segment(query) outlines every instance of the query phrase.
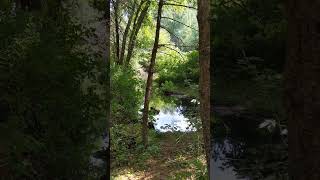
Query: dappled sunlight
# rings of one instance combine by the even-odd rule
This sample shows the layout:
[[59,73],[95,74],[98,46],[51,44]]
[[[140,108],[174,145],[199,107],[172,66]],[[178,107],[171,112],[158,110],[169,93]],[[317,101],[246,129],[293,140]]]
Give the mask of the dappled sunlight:
[[[117,180],[128,179],[136,180],[135,179],[155,180],[162,179],[178,179],[182,175],[189,177],[185,179],[196,179],[193,175],[197,173],[199,167],[193,162],[197,162],[202,164],[201,168],[205,169],[206,165],[205,161],[205,157],[203,153],[198,154],[194,152],[189,149],[191,145],[196,143],[194,137],[197,133],[171,132],[164,133],[160,133],[159,137],[160,149],[160,155],[157,157],[151,157],[144,162],[146,168],[142,170],[140,166],[134,165],[133,167],[127,168],[117,172],[113,179]],[[177,141],[177,137],[183,138]]]
[[[113,93],[115,97],[111,104],[113,121],[111,134],[113,138],[111,148],[112,161],[111,168],[114,179],[196,179],[200,177],[206,179],[206,166],[204,155],[201,125],[199,114],[199,64],[197,19],[196,17],[197,11],[193,8],[170,7],[160,5],[166,1],[159,0],[159,4],[146,1],[141,7],[146,10],[141,13],[141,18],[157,20],[145,24],[139,21],[140,26],[136,22],[134,32],[140,32],[124,40],[125,34],[117,33],[121,38],[115,40],[113,45],[119,49],[121,43],[128,41],[128,48],[122,52],[127,64],[122,64],[121,53],[120,58],[115,54],[114,59],[115,65],[111,68],[123,67],[120,71],[122,76],[113,79]],[[121,9],[128,14],[128,18],[119,23],[119,27],[128,25],[130,31],[129,17],[136,18],[135,13],[130,14],[129,9]],[[197,6],[196,4],[189,2],[183,2],[191,7]],[[126,72],[127,68],[132,69],[132,73]],[[164,18],[159,19],[160,15]]]

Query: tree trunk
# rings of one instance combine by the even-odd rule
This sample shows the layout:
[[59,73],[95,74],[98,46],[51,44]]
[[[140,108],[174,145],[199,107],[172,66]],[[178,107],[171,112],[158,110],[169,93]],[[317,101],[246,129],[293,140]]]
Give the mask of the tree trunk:
[[106,57],[104,62],[106,71],[101,70],[103,71],[101,72],[107,72],[106,76],[102,76],[107,78],[105,79],[106,87],[106,125],[107,137],[109,138],[106,153],[106,158],[107,156],[106,163],[106,176],[102,179],[107,180],[111,179],[110,178],[110,137],[111,139],[110,132],[110,115],[111,111],[110,106],[111,101],[110,92],[110,63],[111,59],[110,54],[110,0],[106,0],[106,10],[105,14],[106,24]]
[[136,1],[134,1],[133,9],[132,10],[127,23],[125,30],[123,35],[121,48],[119,60],[119,64],[123,64],[124,57],[126,44],[127,38],[129,33],[133,18],[135,14],[134,12],[135,10],[136,5]]
[[128,65],[132,57],[133,53],[134,45],[135,47],[136,38],[143,22],[145,18],[148,13],[148,11],[151,1],[147,1],[147,2],[140,14],[137,20],[136,24],[134,24],[134,28],[131,33],[128,46],[126,61],[127,66]]
[[210,167],[210,110],[210,23],[209,19],[210,13],[210,0],[198,0],[198,16],[197,14],[199,29],[199,53],[200,75],[200,82],[199,80],[200,86],[200,115],[202,123],[203,136],[206,158],[208,171],[209,173]]
[[119,22],[119,0],[114,0],[114,5],[113,3],[114,8],[115,24],[115,30],[116,40],[115,44],[116,48],[116,61],[119,65],[120,63],[120,40],[119,29],[120,31]]
[[[142,8],[146,1],[145,0],[141,0],[137,9],[134,16],[133,23],[133,28],[131,34],[132,36],[132,32],[134,32],[137,26],[136,27],[137,23],[137,19],[139,18],[139,14],[140,14]],[[131,37],[130,38],[131,40]]]
[[145,148],[148,144],[148,124],[149,104],[151,95],[151,91],[152,85],[155,62],[158,48],[160,31],[161,23],[161,18],[163,3],[164,3],[163,0],[161,0],[159,1],[157,17],[156,31],[154,44],[150,61],[150,64],[148,70],[148,76],[146,86],[145,98],[144,103],[144,107],[142,121],[142,137]]
[[320,12],[319,14],[320,5],[319,1],[307,1],[287,0],[288,30],[287,53],[287,60],[285,70],[285,90],[284,94],[285,98],[285,105],[288,117],[289,159],[289,175],[292,180],[320,180],[320,90]]

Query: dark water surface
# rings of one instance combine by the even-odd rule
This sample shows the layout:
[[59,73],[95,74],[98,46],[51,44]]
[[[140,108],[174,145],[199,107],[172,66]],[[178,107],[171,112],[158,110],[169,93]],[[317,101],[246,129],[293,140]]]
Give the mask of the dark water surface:
[[245,112],[233,113],[234,108],[222,107],[217,107],[219,111],[215,112],[215,121],[212,136],[212,145],[213,151],[211,161],[211,170],[210,168],[211,179],[216,180],[287,180],[287,146],[286,129],[279,126],[275,120],[267,116]]
[[[210,171],[211,179],[216,180],[287,180],[287,160],[288,156],[287,151],[287,140],[286,136],[287,132],[285,128],[280,125],[272,116],[248,112],[243,108],[235,106],[234,107],[218,106],[214,108],[216,109],[212,134],[212,147],[213,151],[211,161],[212,165]],[[195,131],[197,127],[201,126],[199,118],[199,102],[193,98],[183,97],[174,97],[173,107],[171,103],[171,108],[160,109],[159,114],[155,115],[155,129],[161,132],[170,131],[174,126],[176,131]],[[167,129],[160,128],[167,125],[171,128]]]

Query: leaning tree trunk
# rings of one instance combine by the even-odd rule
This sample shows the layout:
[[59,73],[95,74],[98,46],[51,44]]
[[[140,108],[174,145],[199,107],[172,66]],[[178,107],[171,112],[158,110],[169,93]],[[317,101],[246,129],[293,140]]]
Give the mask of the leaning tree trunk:
[[[129,64],[131,59],[133,55],[133,51],[136,43],[136,39],[141,27],[146,16],[147,16],[149,7],[150,7],[151,1],[148,0],[145,5],[137,19],[137,20],[134,24],[133,29],[130,36],[129,41],[128,47],[127,50],[126,65],[128,65]],[[142,5],[144,2],[146,1],[142,1]]]
[[200,86],[200,115],[202,123],[203,135],[204,144],[208,171],[209,173],[210,167],[210,110],[210,18],[209,20],[210,12],[210,0],[198,0],[198,16],[197,14],[199,29],[199,52],[200,74],[200,82],[199,80]]
[[319,14],[320,4],[318,0],[308,1],[287,0],[288,30],[287,53],[287,59],[285,73],[285,97],[286,109],[288,117],[289,143],[289,175],[292,180],[320,180],[320,12]]
[[145,147],[147,147],[148,141],[148,119],[149,109],[149,105],[151,94],[151,90],[153,78],[154,69],[157,52],[158,48],[160,31],[161,23],[161,17],[163,4],[163,0],[161,0],[159,1],[157,17],[156,31],[154,44],[150,61],[150,64],[148,70],[148,76],[146,86],[145,98],[144,103],[144,107],[142,121],[142,136],[143,142]]
[[[134,0],[134,4],[131,12],[128,18],[128,21],[123,35],[121,48],[120,53],[119,65],[120,63],[122,66],[124,57],[126,44],[127,42],[127,38],[131,27],[132,21],[135,15],[136,0],[135,2]],[[139,11],[139,8],[138,9]]]
[[113,5],[114,7],[115,27],[116,43],[115,41],[116,51],[116,61],[119,65],[120,63],[120,37],[119,33],[120,29],[119,20],[119,0],[115,0]]

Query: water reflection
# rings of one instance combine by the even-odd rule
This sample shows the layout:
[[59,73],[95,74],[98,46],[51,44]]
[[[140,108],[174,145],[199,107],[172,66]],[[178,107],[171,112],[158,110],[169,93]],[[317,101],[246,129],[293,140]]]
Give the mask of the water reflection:
[[159,113],[155,117],[156,121],[155,124],[155,128],[156,130],[161,132],[176,131],[186,132],[190,131],[194,131],[197,129],[194,127],[192,127],[191,122],[190,124],[189,119],[184,116],[182,112],[183,108],[182,106],[178,106],[173,109],[173,111],[171,110],[172,111],[165,109],[161,109]]
[[[238,177],[236,172],[233,167],[226,167],[224,164],[226,157],[223,153],[222,151],[218,150],[216,154],[215,155],[216,158],[212,158],[210,163],[211,163],[210,175],[211,179],[218,180],[246,180],[249,178],[240,178]],[[224,143],[223,147],[229,147],[230,144],[226,140]],[[219,149],[218,145],[217,143],[214,147],[214,149]]]
[[264,120],[269,118],[262,115],[243,112],[236,114],[230,113],[226,115],[220,112],[216,112],[214,127],[215,128],[212,135],[213,152],[211,161],[212,165],[210,171],[212,179],[219,180],[238,180],[242,179],[255,180],[287,180],[287,161],[288,157],[287,150],[287,143],[285,133],[276,125],[271,128],[268,126],[261,126],[264,122]]

